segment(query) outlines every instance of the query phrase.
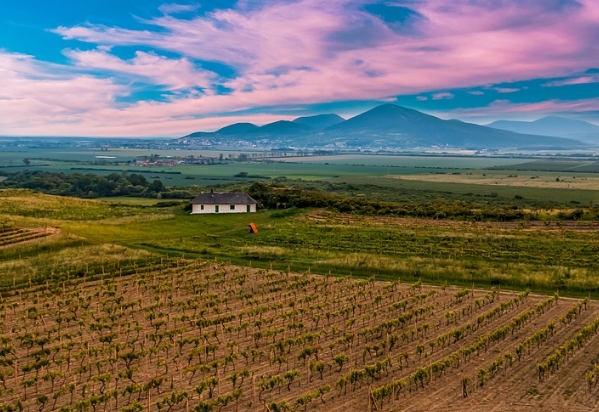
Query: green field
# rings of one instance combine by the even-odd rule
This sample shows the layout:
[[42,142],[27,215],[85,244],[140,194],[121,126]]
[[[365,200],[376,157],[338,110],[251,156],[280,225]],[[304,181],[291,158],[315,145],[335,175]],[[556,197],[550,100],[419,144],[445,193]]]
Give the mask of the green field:
[[[5,190],[0,193],[0,220],[5,226],[28,227],[58,227],[61,231],[59,236],[40,241],[38,246],[28,245],[0,250],[0,284],[6,286],[36,277],[41,281],[63,273],[76,273],[81,270],[81,262],[73,263],[70,257],[89,250],[113,250],[105,257],[95,252],[86,265],[98,265],[100,260],[107,263],[116,259],[110,254],[128,256],[181,256],[229,261],[237,264],[307,271],[393,279],[415,280],[421,278],[431,283],[470,284],[551,291],[557,289],[567,294],[599,293],[599,239],[595,222],[548,222],[480,223],[357,216],[330,212],[318,209],[265,211],[250,215],[191,216],[182,206],[154,207],[148,202],[117,203],[112,201],[82,200],[43,195],[21,190]],[[257,223],[259,234],[251,235],[247,229],[250,222]]]
[[539,160],[532,162],[528,162],[510,165],[497,166],[496,169],[501,170],[535,171],[561,172],[572,173],[599,173],[599,161],[591,160],[570,160],[566,161],[560,160]]
[[[499,179],[517,174],[521,178],[538,179],[537,182],[559,179],[565,176],[569,179],[596,179],[597,161],[583,159],[541,160],[532,161],[528,158],[459,156],[350,154],[329,156],[262,158],[246,161],[234,160],[240,152],[123,149],[77,148],[61,149],[28,148],[24,147],[0,152],[0,172],[7,173],[28,170],[53,172],[109,175],[114,172],[142,174],[148,181],[160,180],[167,186],[175,188],[193,187],[194,193],[211,186],[223,187],[232,184],[238,187],[248,186],[252,181],[284,178],[304,187],[382,200],[403,201],[407,199],[435,200],[456,200],[486,202],[490,199],[523,207],[560,207],[575,205],[599,204],[599,190],[591,185],[579,187],[565,183],[554,187],[536,187],[529,181],[527,186],[484,184],[466,179],[449,181],[442,179],[430,179],[431,175],[482,175]],[[180,165],[169,167],[137,167],[129,162],[140,156],[157,154],[164,158],[171,156],[218,156],[222,153],[225,160],[209,165]],[[251,156],[271,156],[271,152],[245,152]],[[425,176],[421,179],[400,179],[407,175]],[[96,159],[95,156],[110,156],[116,159]],[[235,177],[242,172],[248,173],[248,178]],[[344,190],[344,184],[358,189]],[[23,163],[24,158],[31,159],[28,166]]]
[[[0,308],[3,330],[0,410],[150,410],[238,410],[237,398],[243,410],[263,410],[262,396],[272,410],[297,410],[311,400],[310,410],[337,408],[366,411],[371,399],[388,399],[389,381],[405,389],[395,405],[408,405],[417,398],[451,405],[485,396],[484,408],[495,402],[486,397],[493,392],[501,400],[506,392],[496,393],[500,381],[535,383],[518,389],[528,405],[546,401],[539,393],[556,393],[552,386],[565,373],[576,378],[575,391],[563,389],[556,392],[593,406],[597,400],[583,383],[597,359],[574,334],[585,324],[591,349],[597,334],[596,301],[599,297],[599,214],[597,190],[562,189],[554,172],[519,172],[455,167],[461,159],[425,159],[427,166],[408,164],[415,159],[363,157],[373,163],[362,166],[307,163],[232,163],[197,168],[233,180],[226,174],[247,166],[264,175],[269,167],[283,167],[294,178],[247,179],[225,187],[251,190],[266,205],[292,192],[298,208],[262,210],[254,214],[189,215],[188,201],[158,198],[106,197],[96,200],[44,194],[24,189],[0,189]],[[348,379],[358,371],[375,370],[371,363],[388,356],[395,344],[391,373],[354,388]],[[546,364],[568,344],[579,350],[555,376]],[[274,376],[289,376],[300,369],[305,376],[297,386],[277,391]],[[345,350],[348,364],[343,372],[333,362],[343,339],[354,336]],[[418,386],[416,375],[444,364],[449,370]],[[399,325],[399,319],[410,319],[404,333],[389,334],[381,325]],[[478,382],[467,400],[459,396],[460,382]],[[521,187],[531,177],[556,187]],[[462,350],[472,351],[472,359],[446,364],[445,359],[461,359]],[[204,394],[206,381],[218,386],[214,397]],[[342,394],[343,382],[351,391],[347,408]],[[273,319],[289,319],[289,327],[278,328]],[[493,380],[498,359],[507,363]],[[259,233],[249,234],[248,223],[256,223]],[[237,375],[249,378],[235,390]],[[301,362],[309,353],[318,354],[317,359]],[[551,344],[530,340],[543,335]],[[288,342],[301,342],[297,347],[285,349]],[[505,183],[490,187],[488,179]],[[576,302],[562,296],[586,298]],[[434,397],[421,395],[427,387]],[[530,342],[526,350],[516,342]],[[577,180],[592,179],[580,173]],[[392,160],[406,164],[385,165]],[[525,359],[530,369],[520,368]],[[506,289],[523,291],[511,295]],[[155,174],[161,178],[179,175]],[[512,327],[522,321],[522,330]]]

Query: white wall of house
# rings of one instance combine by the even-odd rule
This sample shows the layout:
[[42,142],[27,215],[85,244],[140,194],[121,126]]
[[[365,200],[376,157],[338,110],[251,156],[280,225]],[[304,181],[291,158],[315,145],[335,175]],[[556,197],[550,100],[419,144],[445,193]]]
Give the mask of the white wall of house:
[[226,204],[217,205],[211,204],[207,205],[193,204],[191,214],[210,214],[241,213],[246,213],[249,205],[249,212],[252,213],[256,212],[256,205],[254,204],[248,205],[244,204],[234,204],[236,205]]

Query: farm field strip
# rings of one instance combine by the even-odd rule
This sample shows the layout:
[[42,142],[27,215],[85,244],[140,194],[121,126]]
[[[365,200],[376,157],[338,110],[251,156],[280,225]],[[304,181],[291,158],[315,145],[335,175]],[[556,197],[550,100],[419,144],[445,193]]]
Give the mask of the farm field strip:
[[479,171],[475,173],[435,174],[409,174],[393,175],[389,178],[427,182],[462,183],[467,184],[497,186],[509,186],[526,188],[530,187],[537,188],[554,188],[574,190],[574,189],[585,190],[597,190],[599,183],[599,177],[582,175],[572,176],[556,173],[554,175],[546,174],[542,176],[518,175],[507,175],[500,173],[485,173]]
[[[384,399],[384,410],[401,410],[426,404],[420,393],[433,393],[448,402],[461,402],[466,410],[487,395],[487,386],[476,388],[466,399],[455,398],[464,375],[475,379],[478,370],[551,322],[558,324],[553,334],[523,359],[501,369],[487,384],[496,386],[505,373],[537,383],[536,364],[575,334],[582,324],[598,316],[599,308],[593,303],[554,297],[460,288],[384,282],[246,268],[183,259],[162,264],[141,265],[128,276],[108,272],[103,279],[76,278],[50,285],[38,285],[0,300],[0,407],[30,410],[132,410],[263,411],[265,403],[272,411],[303,407],[307,410],[367,410],[372,390],[402,379],[408,382],[391,408]],[[413,378],[416,371],[427,369],[456,354],[458,361],[426,381]],[[484,352],[463,356],[463,350],[500,331],[504,334],[485,344]],[[338,382],[357,369],[371,374],[344,386]],[[581,312],[567,321],[559,322],[574,308]],[[586,372],[580,375],[581,388],[586,390]]]

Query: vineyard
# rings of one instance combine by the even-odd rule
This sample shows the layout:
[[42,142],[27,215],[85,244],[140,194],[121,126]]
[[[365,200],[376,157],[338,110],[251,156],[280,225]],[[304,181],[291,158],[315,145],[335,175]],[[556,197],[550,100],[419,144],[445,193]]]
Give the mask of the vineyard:
[[58,229],[49,227],[37,228],[26,228],[4,227],[0,227],[0,248],[4,248],[13,246],[20,245],[26,242],[32,242],[38,240],[42,240],[48,237],[56,235],[60,232]]
[[599,405],[598,352],[599,305],[593,301],[531,294],[446,286],[432,287],[420,283],[384,282],[347,277],[321,276],[226,265],[216,262],[174,258],[147,261],[128,268],[127,272],[104,270],[4,292],[0,304],[0,411],[271,411],[464,410],[591,410]]

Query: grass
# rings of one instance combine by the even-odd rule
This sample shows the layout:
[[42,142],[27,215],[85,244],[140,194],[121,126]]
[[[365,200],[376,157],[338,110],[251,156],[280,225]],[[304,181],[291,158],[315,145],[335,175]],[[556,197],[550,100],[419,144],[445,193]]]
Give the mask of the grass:
[[532,204],[536,207],[549,208],[574,204],[589,205],[599,203],[599,190],[570,189],[566,186],[559,188],[526,187],[495,185],[486,185],[461,182],[427,181],[416,180],[418,175],[413,175],[408,179],[400,179],[387,176],[375,178],[361,177],[341,177],[331,180],[331,182],[338,183],[344,182],[349,185],[364,186],[370,186],[369,191],[356,191],[348,190],[344,193],[360,196],[371,196],[380,200],[400,201],[402,197],[409,196],[412,200],[423,199],[430,199],[442,201],[455,200],[495,203],[502,200],[516,205]]
[[484,173],[480,172],[474,173],[428,174],[410,175],[395,175],[390,177],[394,178],[428,182],[461,183],[480,185],[499,186],[522,187],[570,189],[595,190],[599,185],[599,177],[595,175],[587,176],[565,176],[561,173],[548,173],[541,176],[525,172],[524,174],[516,175],[494,172],[490,173],[486,172]]
[[[235,215],[191,215],[180,206],[164,208],[134,205],[114,205],[104,202],[62,198],[18,191],[2,191],[0,197],[3,205],[0,220],[19,226],[52,226],[61,228],[61,235],[40,243],[0,250],[0,278],[3,283],[10,283],[14,277],[40,276],[45,279],[62,270],[73,273],[80,269],[64,269],[77,266],[72,256],[85,256],[97,266],[97,260],[118,261],[117,255],[142,253],[137,257],[181,256],[228,261],[237,264],[307,271],[388,279],[416,280],[420,278],[434,284],[474,284],[481,287],[496,286],[549,292],[558,289],[566,294],[580,295],[599,293],[599,240],[592,222],[560,227],[555,223],[531,225],[525,222],[505,224],[417,220],[352,216],[317,210],[302,210],[294,209]],[[259,234],[250,234],[248,228],[250,221],[258,226]]]
[[570,173],[599,173],[599,162],[586,160],[538,160],[531,162],[526,162],[518,164],[498,166],[494,167],[495,169],[502,170],[535,171],[561,172]]
[[351,155],[320,156],[314,157],[296,157],[282,158],[282,161],[306,164],[314,164],[338,166],[348,166],[354,169],[375,166],[392,169],[395,168],[405,168],[415,172],[421,172],[423,168],[460,169],[480,169],[492,167],[508,167],[522,163],[523,159],[513,158],[484,157],[444,156],[407,156],[399,155],[395,156],[385,155],[364,155],[355,154]]

